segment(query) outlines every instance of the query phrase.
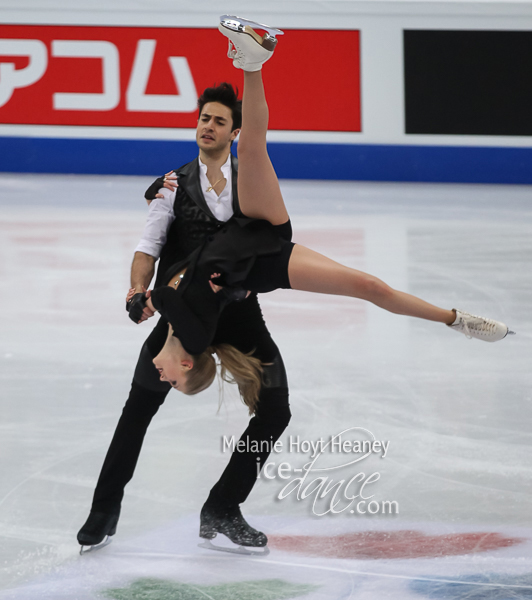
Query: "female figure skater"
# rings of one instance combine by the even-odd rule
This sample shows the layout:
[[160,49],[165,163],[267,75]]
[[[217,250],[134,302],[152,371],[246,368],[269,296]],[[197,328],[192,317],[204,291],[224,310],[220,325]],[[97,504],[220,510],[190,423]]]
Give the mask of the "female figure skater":
[[[510,332],[503,323],[455,310],[439,308],[407,293],[395,290],[371,275],[349,268],[303,246],[292,243],[290,222],[275,173],[267,152],[268,107],[266,102],[261,73],[262,66],[272,55],[281,32],[237,17],[222,16],[219,29],[229,40],[229,55],[235,67],[244,70],[242,125],[238,147],[239,166],[238,193],[242,215],[234,217],[218,232],[184,261],[173,266],[165,276],[166,285],[144,294],[144,306],[161,313],[169,323],[167,340],[162,350],[153,360],[161,378],[183,393],[194,394],[207,388],[216,376],[215,352],[220,360],[222,378],[236,382],[250,413],[255,411],[260,387],[269,383],[262,381],[262,366],[259,359],[243,354],[229,345],[211,346],[220,313],[228,302],[244,298],[249,291],[262,293],[284,288],[365,299],[390,312],[442,323],[467,336],[493,342],[503,338]],[[203,518],[199,536],[210,539],[218,532]],[[138,302],[129,312],[135,323],[141,321],[143,304]],[[256,533],[250,546],[266,546],[266,536],[252,529]],[[262,36],[257,33],[257,28],[267,31]]]

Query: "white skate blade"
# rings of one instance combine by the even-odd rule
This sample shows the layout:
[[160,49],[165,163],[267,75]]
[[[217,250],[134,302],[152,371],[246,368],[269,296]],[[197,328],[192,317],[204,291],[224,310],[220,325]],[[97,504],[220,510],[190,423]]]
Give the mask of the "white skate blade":
[[80,555],[83,555],[93,551],[98,550],[108,545],[112,542],[112,537],[110,536],[106,536],[103,541],[98,544],[97,544],[90,546],[83,546],[82,544],[80,551]]
[[238,25],[246,26],[247,25],[254,29],[256,28],[261,29],[267,32],[271,37],[275,37],[278,35],[282,35],[285,33],[283,31],[266,25],[233,15],[222,15],[220,18],[220,24],[225,27],[224,22],[228,25],[230,29],[239,30]]
[[247,556],[260,556],[264,557],[269,555],[270,551],[267,546],[260,548],[240,546],[236,547],[228,547],[220,546],[213,544],[210,540],[206,540],[202,543],[198,544],[198,547],[218,551]]

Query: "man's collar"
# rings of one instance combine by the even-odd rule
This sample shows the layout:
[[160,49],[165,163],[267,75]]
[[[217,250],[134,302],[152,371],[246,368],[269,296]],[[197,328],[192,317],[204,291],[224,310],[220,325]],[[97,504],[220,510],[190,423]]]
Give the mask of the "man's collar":
[[[221,169],[226,169],[231,167],[231,152],[229,152],[227,159],[223,165],[222,164]],[[201,160],[201,156],[199,154],[198,157],[199,166],[204,173],[206,173],[207,169],[207,165]]]
[[[200,163],[199,158],[187,164],[177,171],[179,179],[179,184],[184,190],[204,212],[211,216],[214,216],[208,207],[205,200],[203,192],[200,185]],[[230,153],[228,159],[232,168],[232,179],[233,209],[236,216],[241,215],[238,200],[237,174],[238,166],[238,159]]]

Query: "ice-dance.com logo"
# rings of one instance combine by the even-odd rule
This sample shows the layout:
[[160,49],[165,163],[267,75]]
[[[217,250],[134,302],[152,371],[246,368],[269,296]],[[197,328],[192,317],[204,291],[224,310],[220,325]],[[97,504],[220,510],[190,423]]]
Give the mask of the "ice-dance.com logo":
[[[282,500],[292,495],[299,501],[308,499],[312,500],[312,510],[315,515],[337,514],[346,512],[354,515],[399,514],[399,505],[397,501],[375,499],[375,483],[382,477],[378,471],[365,473],[354,466],[374,455],[384,459],[388,452],[390,442],[379,440],[367,429],[359,427],[351,427],[326,439],[310,440],[301,440],[299,436],[289,436],[286,444],[281,440],[274,441],[237,440],[233,437],[222,436],[222,451],[260,453],[264,452],[273,453],[287,452],[308,455],[311,461],[294,468],[291,463],[284,461],[277,465],[275,461],[266,462],[261,469],[259,456],[257,459],[257,479],[281,479],[287,482],[277,495],[278,500]],[[350,473],[346,476],[344,471],[349,468]]]

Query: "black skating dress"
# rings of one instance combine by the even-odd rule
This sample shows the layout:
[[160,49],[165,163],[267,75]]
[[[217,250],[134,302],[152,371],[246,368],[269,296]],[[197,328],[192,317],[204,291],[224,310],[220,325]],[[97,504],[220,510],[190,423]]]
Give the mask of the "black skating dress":
[[[175,275],[186,268],[185,274],[177,289],[164,285],[153,290],[151,296],[153,305],[172,326],[174,336],[178,338],[186,351],[192,355],[201,354],[210,346],[215,335],[220,313],[229,302],[244,299],[247,291],[265,293],[281,288],[289,289],[288,264],[293,247],[290,221],[276,227],[266,221],[233,216],[218,232],[208,237],[204,243],[186,259],[175,264],[166,271],[163,281],[167,282]],[[209,285],[213,273],[220,273],[219,277],[211,280],[217,285],[223,286],[223,290],[216,294]]]

